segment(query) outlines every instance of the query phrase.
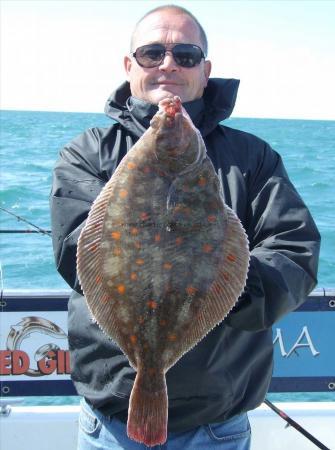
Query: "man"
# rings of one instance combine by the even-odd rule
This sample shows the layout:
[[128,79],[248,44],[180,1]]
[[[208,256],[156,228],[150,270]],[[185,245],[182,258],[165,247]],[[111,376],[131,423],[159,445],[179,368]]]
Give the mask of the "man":
[[264,399],[272,375],[272,323],[301,304],[315,285],[320,237],[309,212],[289,180],[280,158],[264,141],[252,135],[220,125],[220,121],[230,116],[239,86],[236,80],[209,79],[212,64],[205,59],[207,48],[206,36],[197,20],[184,9],[172,5],[150,11],[137,25],[132,38],[131,55],[125,57],[124,64],[129,81],[116,90],[107,102],[106,113],[118,122],[106,129],[96,128],[87,131],[65,147],[55,168],[51,202],[54,248],[58,271],[74,289],[69,302],[69,344],[71,352],[72,377],[79,394],[84,397],[80,418],[79,449],[143,449],[144,446],[129,440],[125,434],[129,396],[135,375],[119,348],[92,322],[76,276],[76,243],[92,203],[123,157],[147,128],[160,100],[173,95],[180,96],[184,106],[203,135],[207,150],[220,178],[225,202],[235,210],[247,231],[250,243],[251,261],[246,288],[237,305],[224,322],[217,327],[167,372],[169,400],[169,433],[167,443],[159,448],[177,450],[222,448],[244,450],[250,448],[250,429],[246,412],[258,406]]

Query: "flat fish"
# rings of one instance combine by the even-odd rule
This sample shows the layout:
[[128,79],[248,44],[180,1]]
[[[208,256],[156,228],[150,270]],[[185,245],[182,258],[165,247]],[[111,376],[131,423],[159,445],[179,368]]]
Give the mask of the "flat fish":
[[220,190],[220,184],[214,168],[206,153],[204,141],[181,104],[179,96],[162,100],[150,126],[124,158],[93,204],[78,242],[77,259],[78,276],[91,314],[104,332],[117,343],[137,373],[130,397],[127,428],[129,438],[149,446],[163,444],[167,438],[168,402],[165,374],[182,356],[194,346],[229,313],[244,289],[249,263],[248,238],[236,214],[224,203]]

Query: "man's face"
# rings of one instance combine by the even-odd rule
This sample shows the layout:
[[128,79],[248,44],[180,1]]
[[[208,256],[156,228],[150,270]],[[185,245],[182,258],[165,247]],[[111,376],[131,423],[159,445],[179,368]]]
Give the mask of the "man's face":
[[[176,95],[180,97],[182,102],[187,102],[201,97],[206,86],[209,75],[210,75],[211,65],[210,61],[201,60],[200,64],[192,68],[185,68],[177,65],[173,58],[172,54],[168,52],[159,66],[152,68],[144,68],[139,65],[133,57],[126,56],[124,60],[125,67],[130,84],[131,92],[133,96],[153,104],[157,104],[162,99]],[[155,43],[159,43],[163,45],[177,43],[188,43],[197,45],[202,48],[200,40],[199,31],[196,25],[190,17],[186,15],[180,14],[175,11],[165,10],[150,15],[141,22],[135,35],[133,52],[139,47],[148,44]]]

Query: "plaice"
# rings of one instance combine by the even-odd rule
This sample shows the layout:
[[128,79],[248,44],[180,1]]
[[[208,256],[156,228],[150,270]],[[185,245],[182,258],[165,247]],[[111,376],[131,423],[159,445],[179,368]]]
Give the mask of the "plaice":
[[127,431],[130,438],[149,446],[164,444],[167,436],[168,402],[165,373],[184,353],[188,351],[228,314],[242,292],[245,284],[249,262],[248,240],[242,226],[234,212],[222,200],[218,178],[208,157],[202,137],[183,108],[178,97],[163,99],[159,104],[159,110],[152,120],[148,129],[123,159],[113,175],[93,204],[78,243],[77,266],[79,279],[92,315],[105,333],[117,343],[128,358],[130,364],[137,372],[129,403]]

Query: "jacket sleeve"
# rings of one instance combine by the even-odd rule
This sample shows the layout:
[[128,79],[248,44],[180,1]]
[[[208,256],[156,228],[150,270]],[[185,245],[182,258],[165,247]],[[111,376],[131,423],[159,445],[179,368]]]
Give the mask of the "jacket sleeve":
[[232,327],[249,331],[256,331],[268,328],[286,314],[294,310],[305,301],[308,294],[316,286],[316,282],[320,241],[320,236],[315,224],[306,206],[290,181],[279,155],[265,144],[260,160],[248,177],[249,191],[247,220],[246,227],[249,238],[251,254],[250,265],[246,287],[236,306],[227,318],[226,323]]
[[76,259],[77,241],[86,219],[91,206],[107,180],[99,172],[99,137],[93,129],[85,132],[65,147],[61,152],[53,172],[53,180],[50,198],[51,220],[53,247],[57,269],[66,282],[74,289],[81,292],[76,273]]

